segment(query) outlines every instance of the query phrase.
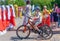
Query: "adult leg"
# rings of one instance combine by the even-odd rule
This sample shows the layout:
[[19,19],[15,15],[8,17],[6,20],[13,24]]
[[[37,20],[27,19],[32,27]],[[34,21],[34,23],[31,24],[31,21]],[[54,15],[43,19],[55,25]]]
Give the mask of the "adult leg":
[[60,27],[60,16],[58,16],[58,27]]

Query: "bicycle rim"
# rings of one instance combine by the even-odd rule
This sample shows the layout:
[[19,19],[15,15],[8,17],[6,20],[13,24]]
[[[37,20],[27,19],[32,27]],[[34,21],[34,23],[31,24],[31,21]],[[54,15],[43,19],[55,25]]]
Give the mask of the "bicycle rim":
[[29,30],[28,26],[26,26],[26,30],[24,32],[25,27],[24,29],[24,25],[23,25],[19,27],[18,27],[16,31],[17,36],[22,39],[24,39],[28,38],[28,37],[30,34],[30,28]]
[[45,39],[49,39],[53,36],[53,32],[49,26],[45,25],[43,31],[43,38]]

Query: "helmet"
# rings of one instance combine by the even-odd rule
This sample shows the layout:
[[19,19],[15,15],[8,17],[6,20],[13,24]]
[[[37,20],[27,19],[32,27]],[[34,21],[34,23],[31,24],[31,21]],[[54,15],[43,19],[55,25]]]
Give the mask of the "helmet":
[[37,6],[36,5],[35,10],[39,10],[40,12],[40,8],[41,7]]

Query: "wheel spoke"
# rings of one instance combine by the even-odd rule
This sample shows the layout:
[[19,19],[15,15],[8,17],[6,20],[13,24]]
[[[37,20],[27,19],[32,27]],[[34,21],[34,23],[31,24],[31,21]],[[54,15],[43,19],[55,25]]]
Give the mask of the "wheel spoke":
[[[24,28],[24,26],[21,26],[17,28],[17,30],[16,33],[19,38],[27,38],[30,35],[30,31],[29,28],[27,26],[26,29]],[[24,30],[25,29],[25,30]]]
[[48,39],[50,39],[51,38],[53,34],[51,29],[50,28],[50,27],[45,25],[44,27],[43,25],[43,38]]

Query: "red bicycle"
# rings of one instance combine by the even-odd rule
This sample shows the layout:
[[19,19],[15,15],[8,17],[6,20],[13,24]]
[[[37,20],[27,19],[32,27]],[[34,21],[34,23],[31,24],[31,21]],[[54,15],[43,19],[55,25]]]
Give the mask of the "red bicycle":
[[[30,21],[31,18],[30,17],[28,17],[29,19],[28,19],[28,22],[27,25],[22,25],[18,27],[16,31],[16,34],[20,39],[25,39],[28,38],[29,35],[30,35],[31,31],[38,34],[38,35],[42,36],[44,39],[50,39],[53,36],[53,32],[52,29],[48,25],[41,23],[36,26],[42,31],[40,34],[37,32],[37,30],[34,29],[34,23]],[[33,30],[31,30],[31,27]],[[29,25],[28,24],[29,24]],[[41,35],[40,34],[41,34]]]

